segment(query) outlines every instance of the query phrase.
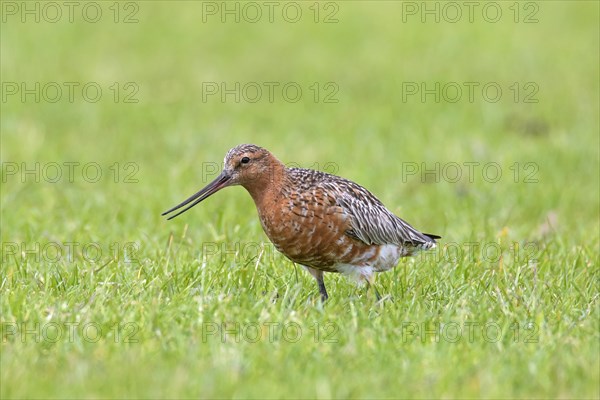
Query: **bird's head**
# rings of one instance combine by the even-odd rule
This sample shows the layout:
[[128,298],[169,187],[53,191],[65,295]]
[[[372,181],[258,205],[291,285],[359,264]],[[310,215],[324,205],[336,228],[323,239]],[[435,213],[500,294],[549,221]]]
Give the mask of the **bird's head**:
[[218,191],[229,186],[240,185],[246,188],[254,198],[256,193],[264,190],[281,172],[285,170],[285,166],[267,150],[261,147],[251,144],[241,144],[229,150],[224,159],[224,166],[222,171],[219,176],[205,187],[178,205],[163,213],[162,215],[166,215],[183,207],[191,203],[192,204],[167,219],[172,219],[186,211]]

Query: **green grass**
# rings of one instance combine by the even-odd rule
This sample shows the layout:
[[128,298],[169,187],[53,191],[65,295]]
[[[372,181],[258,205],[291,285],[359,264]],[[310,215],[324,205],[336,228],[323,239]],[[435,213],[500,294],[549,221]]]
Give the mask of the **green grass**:
[[[2,145],[0,321],[2,325],[0,398],[195,398],[498,397],[599,398],[599,293],[599,8],[596,2],[538,1],[537,23],[515,23],[510,2],[499,2],[504,16],[498,23],[487,22],[476,12],[474,22],[425,22],[404,13],[400,2],[338,2],[337,24],[313,23],[312,2],[300,3],[306,18],[292,25],[276,14],[274,23],[223,22],[211,16],[202,22],[202,2],[139,2],[134,24],[113,23],[112,2],[100,2],[104,18],[94,25],[81,19],[37,23],[9,15],[1,25]],[[371,293],[338,275],[325,276],[331,300],[322,307],[314,279],[273,250],[261,228],[251,199],[241,188],[226,189],[174,221],[166,222],[159,214],[208,183],[229,147],[248,142],[268,147],[284,162],[332,171],[368,187],[393,211],[424,231],[442,235],[439,249],[401,262],[394,270],[378,275],[377,289],[388,298],[378,305]],[[273,102],[220,101],[217,95],[203,101],[203,83],[297,82],[304,91],[300,102],[286,102],[279,93]],[[403,96],[403,85],[445,83],[495,83],[504,90],[499,102],[486,101],[476,89],[474,101],[425,98]],[[77,90],[73,103],[65,95],[56,103],[8,94],[7,83],[97,83],[104,92],[98,103],[86,102]],[[410,167],[431,168],[437,163],[445,174],[409,175]],[[336,103],[323,103],[328,81],[337,84]],[[452,179],[449,163],[459,163],[463,173],[456,183]],[[71,182],[65,162],[79,162]],[[122,102],[135,86],[137,103]],[[63,176],[54,184],[55,164],[61,165]],[[312,83],[319,83],[319,101],[313,101]],[[489,166],[501,168],[502,176],[492,183],[493,171]],[[478,162],[471,180],[465,163]],[[536,87],[535,103],[523,102]],[[40,172],[22,176],[22,168],[35,169]],[[119,83],[118,103],[110,86]],[[94,183],[95,165],[103,175]],[[120,18],[135,9],[121,8]],[[520,90],[515,102],[514,82]]]

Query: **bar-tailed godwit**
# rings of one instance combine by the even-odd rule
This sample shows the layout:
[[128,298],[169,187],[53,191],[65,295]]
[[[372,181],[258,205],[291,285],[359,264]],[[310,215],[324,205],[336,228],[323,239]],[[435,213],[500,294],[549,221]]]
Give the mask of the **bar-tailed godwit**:
[[312,169],[288,168],[267,150],[256,145],[242,144],[230,149],[225,157],[223,171],[215,180],[180,204],[163,213],[167,215],[189,204],[186,208],[168,218],[172,219],[188,210],[224,187],[238,185],[244,186],[254,200],[263,229],[278,251],[294,262],[304,266],[316,280],[323,301],[328,298],[323,278],[323,272],[338,272],[364,280],[370,285],[374,272],[386,271],[396,266],[401,257],[413,255],[416,251],[434,248],[439,236],[420,232],[390,211],[368,190],[349,180]]

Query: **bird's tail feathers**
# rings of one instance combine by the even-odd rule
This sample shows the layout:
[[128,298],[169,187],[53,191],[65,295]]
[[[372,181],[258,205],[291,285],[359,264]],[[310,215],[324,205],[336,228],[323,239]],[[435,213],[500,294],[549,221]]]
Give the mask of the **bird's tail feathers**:
[[435,241],[436,239],[440,239],[442,237],[440,236],[432,234],[424,233],[423,234],[423,235]]
[[432,249],[436,247],[436,239],[440,239],[442,237],[437,235],[432,234],[422,233],[422,235],[429,239],[431,239],[424,243],[423,243],[419,246],[418,247],[422,250],[427,250]]

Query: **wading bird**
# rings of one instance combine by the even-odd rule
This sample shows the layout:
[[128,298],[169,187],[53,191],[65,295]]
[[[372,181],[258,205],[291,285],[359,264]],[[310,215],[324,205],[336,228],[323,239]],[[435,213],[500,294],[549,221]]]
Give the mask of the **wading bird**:
[[[395,267],[401,257],[413,255],[416,251],[434,248],[440,236],[420,232],[388,210],[372,193],[352,181],[333,175],[310,169],[288,168],[267,150],[252,144],[241,144],[229,150],[225,157],[223,170],[215,180],[180,204],[163,213],[167,215],[189,204],[186,208],[167,218],[172,219],[193,207],[219,190],[228,186],[241,185],[247,190],[255,202],[262,227],[274,246],[290,260],[303,266],[316,279],[321,297],[324,302],[328,297],[323,278],[324,271],[342,273],[367,282],[371,286],[374,272],[383,272]],[[378,300],[379,295],[374,287]]]

